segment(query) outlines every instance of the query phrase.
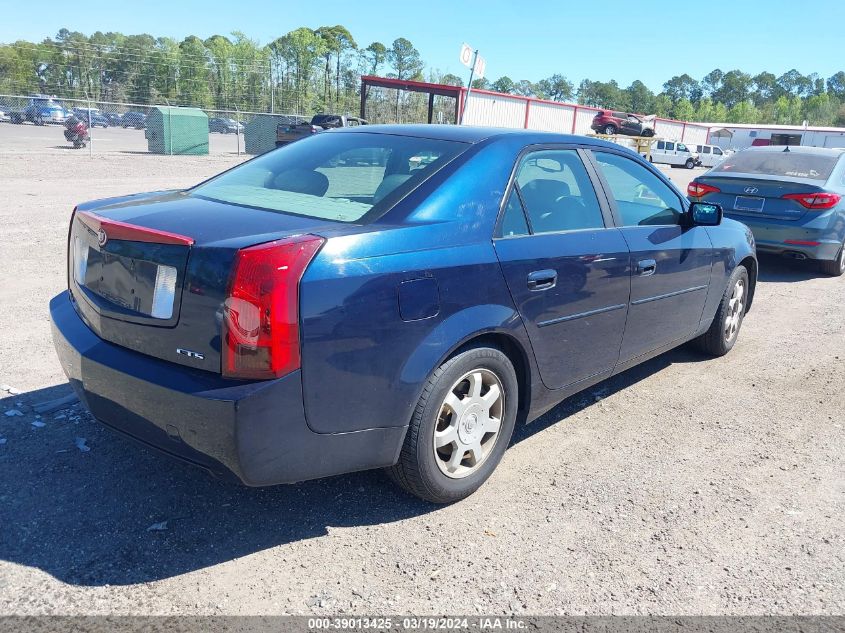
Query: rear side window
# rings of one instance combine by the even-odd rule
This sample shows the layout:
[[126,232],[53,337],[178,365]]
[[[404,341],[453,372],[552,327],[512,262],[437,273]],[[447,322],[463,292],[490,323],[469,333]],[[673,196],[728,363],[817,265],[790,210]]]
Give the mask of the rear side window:
[[645,167],[630,159],[619,155],[602,152],[595,152],[596,161],[615,201],[624,226],[677,225],[683,212],[681,201],[671,188]]
[[576,150],[543,150],[526,155],[521,161],[517,174],[517,182],[533,233],[541,233],[596,228],[604,228],[603,216],[594,189],[581,159]]
[[670,151],[674,151],[675,149],[675,144],[672,142],[666,142],[665,145],[666,150]]
[[228,203],[340,222],[368,223],[376,219],[398,200],[423,182],[438,169],[470,146],[460,142],[382,134],[326,132],[301,140],[252,160],[190,190],[190,194]]
[[711,148],[708,146],[702,146],[700,150],[698,150],[705,154],[710,154],[711,152]]
[[657,149],[662,150],[666,149],[665,148],[665,143],[662,141],[658,141],[657,145]]
[[755,174],[802,178],[825,181],[829,178],[839,157],[835,155],[809,154],[793,150],[788,152],[782,151],[745,151],[739,152],[727,158],[712,170],[716,173],[721,172]]
[[515,187],[509,197],[508,202],[505,208],[500,231],[502,237],[511,237],[527,235],[529,231],[523,207]]

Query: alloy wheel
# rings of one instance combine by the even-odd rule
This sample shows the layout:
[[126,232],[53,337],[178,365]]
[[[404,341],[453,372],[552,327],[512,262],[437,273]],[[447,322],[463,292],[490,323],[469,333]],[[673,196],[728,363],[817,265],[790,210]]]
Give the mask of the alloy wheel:
[[742,320],[744,308],[745,290],[745,280],[739,279],[734,286],[728,306],[728,312],[725,321],[724,333],[726,342],[730,343],[736,336]]
[[493,371],[479,368],[466,373],[453,384],[441,405],[433,436],[433,446],[436,462],[441,472],[450,478],[457,479],[465,477],[475,472],[491,453],[498,439],[505,408],[505,393],[501,380]]

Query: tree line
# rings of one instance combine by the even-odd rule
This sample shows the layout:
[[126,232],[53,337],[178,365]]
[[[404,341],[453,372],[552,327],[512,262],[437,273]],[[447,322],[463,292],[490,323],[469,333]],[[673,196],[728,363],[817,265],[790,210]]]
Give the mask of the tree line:
[[[40,42],[21,41],[0,46],[0,94],[47,93],[60,97],[144,104],[163,103],[198,106],[209,109],[290,112],[357,111],[360,94],[360,74],[370,74],[463,86],[462,78],[428,68],[412,42],[401,36],[389,44],[376,41],[363,46],[342,24],[311,29],[302,26],[263,46],[237,30],[229,36],[215,35],[204,40],[192,35],[178,41],[173,38],[98,32],[90,35],[64,29]],[[561,73],[536,81],[502,76],[495,80],[479,79],[473,82],[474,88],[691,121],[750,123],[845,125],[845,71],[825,78],[815,73],[804,75],[794,69],[777,76],[769,71],[754,75],[738,70],[714,70],[698,80],[685,73],[668,79],[656,94],[638,79],[625,88],[612,80],[607,82],[584,79],[576,85]],[[384,110],[400,120],[419,118],[426,107],[424,95],[396,95],[394,107]],[[392,99],[376,94],[374,98],[393,103]]]

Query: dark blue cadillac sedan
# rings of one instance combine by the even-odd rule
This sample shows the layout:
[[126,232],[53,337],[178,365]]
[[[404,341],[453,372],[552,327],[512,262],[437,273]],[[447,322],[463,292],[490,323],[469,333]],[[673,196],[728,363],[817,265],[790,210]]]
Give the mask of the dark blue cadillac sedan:
[[545,133],[446,126],[368,126],[319,134],[252,160],[188,190],[140,194],[79,205],[70,221],[67,290],[50,301],[55,346],[71,384],[94,416],[108,426],[170,454],[251,485],[286,483],[363,469],[383,468],[408,491],[436,503],[467,497],[487,479],[500,461],[516,423],[534,418],[568,396],[689,340],[713,356],[729,352],[753,299],[757,273],[754,241],[747,227],[723,218],[719,205],[688,202],[659,171],[628,150],[599,140]]

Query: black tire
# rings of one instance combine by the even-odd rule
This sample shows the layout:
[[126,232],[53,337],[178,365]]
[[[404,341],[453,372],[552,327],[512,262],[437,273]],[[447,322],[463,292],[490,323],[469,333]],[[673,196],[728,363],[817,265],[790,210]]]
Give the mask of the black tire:
[[654,131],[650,129],[644,129],[641,135],[644,137],[649,137],[649,138],[654,136]]
[[826,275],[835,277],[842,276],[845,272],[845,244],[843,244],[835,260],[818,260],[818,267],[821,272]]
[[[748,272],[744,266],[738,265],[731,275],[716,313],[708,331],[694,340],[695,345],[705,354],[715,357],[725,356],[735,345],[745,315],[750,289]],[[741,279],[744,283],[744,293],[742,306],[739,316],[739,320],[734,335],[730,338],[726,336],[727,320],[731,313],[730,300],[736,285]]]
[[603,128],[604,133],[608,135],[614,135],[617,133],[617,129],[615,125],[609,124]]
[[[385,470],[387,475],[397,484],[412,494],[427,501],[440,504],[450,503],[466,498],[478,489],[490,476],[498,464],[510,441],[516,420],[518,405],[518,383],[515,371],[507,356],[495,347],[473,346],[460,351],[437,368],[427,382],[413,414],[397,464]],[[490,451],[475,471],[464,477],[455,479],[443,473],[437,463],[433,444],[435,430],[443,402],[455,383],[465,374],[475,369],[484,369],[493,372],[500,380],[504,397],[503,413],[498,436]]]
[[684,165],[687,169],[692,169],[695,167],[695,163],[694,159],[690,158],[689,160],[688,158]]

